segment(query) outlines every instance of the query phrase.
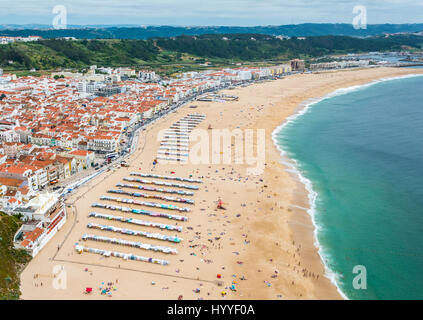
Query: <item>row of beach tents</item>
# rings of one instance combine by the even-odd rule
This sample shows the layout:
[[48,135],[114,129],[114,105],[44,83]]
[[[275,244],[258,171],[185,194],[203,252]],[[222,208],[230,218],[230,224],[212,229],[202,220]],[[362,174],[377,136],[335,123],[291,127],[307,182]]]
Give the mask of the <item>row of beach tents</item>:
[[129,254],[115,251],[111,251],[94,248],[90,248],[77,244],[75,246],[75,250],[80,254],[84,252],[90,252],[88,253],[98,254],[106,257],[110,257],[111,256],[121,258],[125,260],[129,260],[146,262],[166,266],[164,265],[169,265],[169,262],[165,260],[146,257],[142,256],[134,255],[130,252]]
[[179,198],[167,196],[157,195],[153,195],[136,192],[130,192],[122,190],[108,190],[109,193],[119,194],[126,195],[134,197],[149,198],[161,200],[166,201],[184,203],[190,204],[194,204],[194,200],[185,198]]
[[82,240],[87,241],[89,240],[102,242],[137,248],[147,250],[169,254],[177,254],[177,250],[174,248],[143,243],[141,242],[130,241],[122,239],[117,238],[113,238],[95,235],[89,234],[85,234],[82,236]]
[[169,219],[173,220],[184,221],[188,221],[188,218],[184,216],[175,215],[163,213],[155,212],[147,210],[139,209],[134,209],[126,207],[117,206],[99,203],[93,203],[92,206],[94,208],[100,208],[107,209],[115,211],[119,211],[131,213],[156,217],[160,217]]
[[[182,212],[189,212],[192,210],[189,208],[183,207],[179,207],[172,204],[164,204],[153,202],[148,202],[139,200],[135,200],[126,198],[120,198],[103,195],[100,199],[103,200],[108,201],[112,201],[122,203],[138,205],[143,206],[159,208],[161,209],[177,211]],[[125,191],[120,190],[116,190],[115,194],[116,193],[122,193]]]
[[89,215],[90,218],[95,218],[108,220],[113,221],[118,221],[124,223],[136,225],[149,227],[156,228],[164,230],[182,232],[183,228],[182,226],[178,226],[166,224],[158,223],[136,219],[119,216],[104,214],[103,213],[91,212]]
[[116,227],[107,225],[96,224],[94,223],[90,223],[86,226],[90,229],[94,229],[111,232],[119,233],[127,235],[144,237],[154,239],[171,242],[175,243],[179,243],[183,240],[180,238],[175,236],[171,236],[158,233],[153,233],[142,231],[123,228]]

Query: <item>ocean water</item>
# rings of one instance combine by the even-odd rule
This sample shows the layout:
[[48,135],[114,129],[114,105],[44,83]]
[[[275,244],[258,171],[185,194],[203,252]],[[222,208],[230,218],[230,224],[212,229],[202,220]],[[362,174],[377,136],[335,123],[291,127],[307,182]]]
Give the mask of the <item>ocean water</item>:
[[[286,123],[274,132],[274,139],[281,150],[295,162],[295,166],[310,191],[311,211],[321,256],[328,269],[328,274],[348,299],[423,299],[423,77],[419,76],[382,81],[369,85],[339,91],[307,107],[304,112]],[[355,289],[352,282],[357,275],[353,273],[354,266],[365,266],[367,289]]]

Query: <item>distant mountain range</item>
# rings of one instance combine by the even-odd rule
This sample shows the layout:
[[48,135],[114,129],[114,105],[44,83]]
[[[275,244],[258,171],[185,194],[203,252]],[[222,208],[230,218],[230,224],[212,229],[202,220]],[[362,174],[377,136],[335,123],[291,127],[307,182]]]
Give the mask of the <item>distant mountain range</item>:
[[229,26],[151,26],[117,25],[112,26],[106,25],[81,26],[69,25],[67,29],[55,30],[51,26],[34,24],[28,25],[0,25],[0,36],[22,36],[37,35],[47,39],[49,38],[72,37],[83,39],[146,39],[162,37],[168,38],[183,35],[226,34],[261,34],[277,36],[317,36],[336,35],[362,37],[398,33],[414,33],[423,31],[423,24],[378,24],[368,25],[366,29],[355,30],[351,24],[321,24],[307,23],[292,25],[243,27]]

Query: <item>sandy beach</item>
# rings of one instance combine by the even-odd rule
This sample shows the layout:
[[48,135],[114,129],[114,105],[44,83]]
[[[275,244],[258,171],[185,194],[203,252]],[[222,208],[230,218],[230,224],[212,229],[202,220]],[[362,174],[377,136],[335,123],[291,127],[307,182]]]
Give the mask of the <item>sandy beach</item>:
[[[305,188],[296,175],[287,169],[272,139],[272,133],[288,117],[298,111],[304,101],[324,96],[338,89],[368,83],[378,79],[417,73],[423,73],[423,69],[391,68],[376,68],[289,76],[283,79],[225,91],[225,93],[238,96],[240,100],[229,102],[194,102],[161,119],[141,133],[136,152],[127,159],[129,167],[116,168],[99,176],[80,188],[66,200],[68,216],[67,223],[39,254],[31,261],[21,275],[21,299],[177,299],[181,296],[186,299],[342,299],[336,288],[325,275],[325,270],[315,245],[314,227],[307,211],[309,204]],[[196,127],[210,133],[209,126],[215,129],[265,129],[265,169],[261,175],[248,175],[249,164],[176,164],[153,164],[160,144],[159,132],[185,116],[194,113],[204,114],[207,118]],[[193,196],[181,196],[194,200],[194,205],[171,203],[180,207],[189,207],[192,211],[183,213],[99,200],[102,195],[163,203],[170,203],[162,200],[149,200],[107,193],[119,183],[138,184],[124,181],[132,172],[139,172],[198,179],[203,181]],[[171,247],[179,251],[174,255],[80,239],[85,233]],[[89,247],[135,254],[169,261],[169,265],[165,266],[86,253],[78,254],[74,248],[76,243]],[[181,243],[172,243],[87,228],[88,222],[181,237]],[[183,232],[156,229],[87,217],[91,211],[161,223],[183,226]],[[186,216],[190,219],[184,222],[155,217],[140,216],[130,213],[90,207],[94,202]],[[113,289],[111,298],[100,294],[99,286],[107,287],[108,282]],[[217,201],[221,197],[226,210],[217,210]],[[93,293],[88,295],[83,293],[86,287],[94,288]],[[132,192],[155,193],[148,191],[132,190]],[[229,290],[234,283],[237,291]],[[197,108],[188,108],[194,104]]]

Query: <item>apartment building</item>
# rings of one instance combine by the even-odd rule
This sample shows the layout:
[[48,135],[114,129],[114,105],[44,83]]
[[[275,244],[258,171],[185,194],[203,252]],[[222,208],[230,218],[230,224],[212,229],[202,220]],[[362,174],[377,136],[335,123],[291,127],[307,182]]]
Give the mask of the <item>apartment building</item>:
[[14,237],[14,247],[18,249],[25,249],[33,258],[37,255],[49,241],[63,226],[67,219],[66,207],[63,202],[60,201],[58,195],[53,193],[48,193],[44,194],[39,194],[33,198],[26,204],[19,206],[10,213],[16,215],[22,215],[27,222],[17,231]]
[[87,137],[87,148],[88,150],[97,152],[102,153],[118,152],[119,150],[119,142],[120,140],[117,136],[98,134],[93,136]]
[[295,60],[290,60],[291,70],[293,71],[297,71],[301,72],[305,70],[305,64],[304,60],[298,59],[293,59]]

